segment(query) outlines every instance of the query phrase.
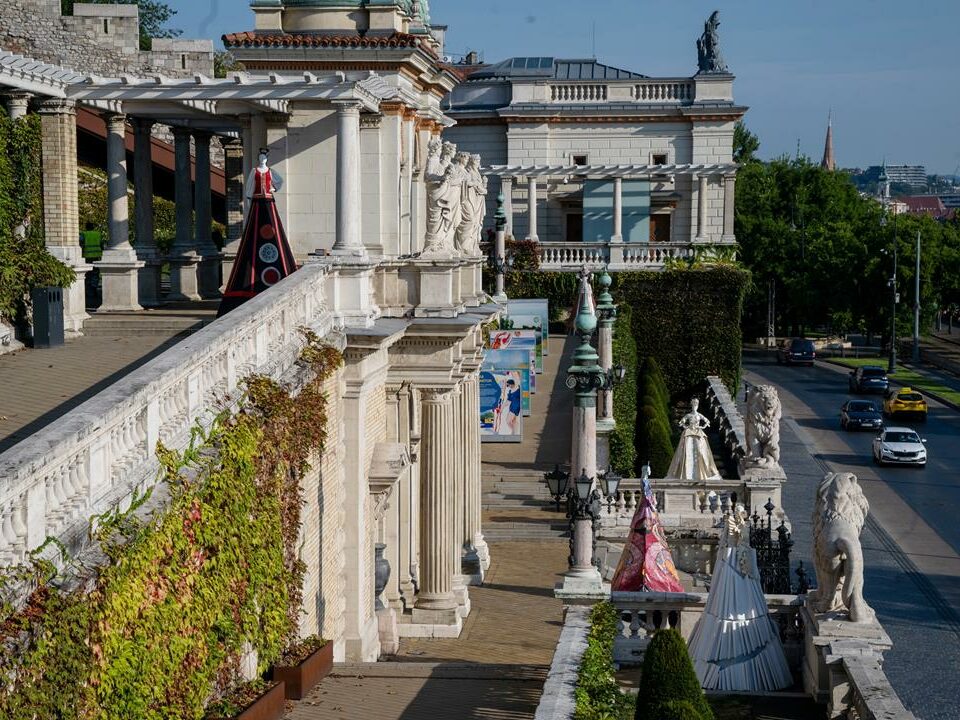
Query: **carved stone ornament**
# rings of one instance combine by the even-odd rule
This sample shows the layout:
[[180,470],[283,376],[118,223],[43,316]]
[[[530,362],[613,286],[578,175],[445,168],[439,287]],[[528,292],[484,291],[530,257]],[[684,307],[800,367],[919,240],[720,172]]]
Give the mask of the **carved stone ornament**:
[[745,428],[747,451],[742,464],[742,468],[779,468],[780,456],[780,422],[782,410],[776,387],[769,385],[754,385],[749,388],[747,398],[747,415],[745,419]]

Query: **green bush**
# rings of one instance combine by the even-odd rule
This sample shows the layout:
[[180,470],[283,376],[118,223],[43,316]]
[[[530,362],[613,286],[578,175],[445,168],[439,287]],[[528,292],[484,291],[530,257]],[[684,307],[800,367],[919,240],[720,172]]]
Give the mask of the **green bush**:
[[714,716],[701,688],[688,653],[686,643],[676,629],[665,629],[657,632],[645,652],[636,710],[635,720],[713,720]]
[[647,441],[647,459],[650,463],[652,477],[664,477],[668,470],[674,454],[673,442],[667,425],[661,417],[655,416],[650,418],[645,418],[644,430]]
[[633,697],[622,692],[614,677],[613,660],[613,644],[617,629],[618,617],[615,609],[608,601],[595,605],[590,615],[591,625],[585,650],[581,662],[575,694],[576,704],[573,720],[629,720],[633,713]]
[[632,310],[629,306],[623,305],[618,308],[618,315],[614,327],[612,360],[614,366],[621,365],[626,369],[624,380],[614,391],[613,412],[616,425],[610,437],[610,462],[612,467],[619,472],[628,474],[634,470],[637,458],[634,440],[636,432],[637,416],[637,385],[639,366],[636,342],[632,333]]

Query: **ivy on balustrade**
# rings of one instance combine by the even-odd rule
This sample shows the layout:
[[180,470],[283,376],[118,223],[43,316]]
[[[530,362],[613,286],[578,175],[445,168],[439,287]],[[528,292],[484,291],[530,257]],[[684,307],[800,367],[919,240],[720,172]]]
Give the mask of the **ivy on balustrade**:
[[618,613],[610,602],[601,602],[594,606],[590,615],[591,623],[587,640],[587,646],[582,657],[575,694],[575,705],[574,720],[629,720],[633,718],[636,699],[630,694],[622,692],[614,675],[613,652],[614,639],[618,630]]
[[[299,480],[325,445],[327,416],[324,382],[343,364],[339,351],[321,345],[315,335],[306,331],[307,343],[301,357],[313,377],[296,396],[267,376],[248,377],[238,412],[222,411],[206,431],[196,427],[189,447],[181,453],[158,446],[164,488],[170,497],[146,519],[138,511],[150,495],[138,496],[130,510],[98,517],[95,538],[106,559],[70,586],[41,572],[38,586],[25,607],[5,620],[0,630],[0,672],[7,682],[0,689],[0,717],[18,720],[45,718],[120,720],[203,717],[204,707],[238,682],[243,654],[255,650],[261,673],[296,640],[305,567],[298,556],[302,500]],[[21,580],[22,568],[6,575]]]

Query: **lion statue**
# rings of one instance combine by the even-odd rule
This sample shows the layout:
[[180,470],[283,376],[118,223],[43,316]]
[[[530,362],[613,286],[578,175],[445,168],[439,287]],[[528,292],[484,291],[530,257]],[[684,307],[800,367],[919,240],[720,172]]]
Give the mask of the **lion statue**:
[[781,405],[776,388],[770,385],[754,385],[749,388],[747,396],[747,415],[745,424],[746,442],[747,446],[744,467],[770,467],[779,466],[780,458],[779,435],[779,426],[781,415]]
[[875,614],[863,598],[863,557],[859,537],[869,510],[869,504],[858,483],[857,477],[850,473],[828,473],[818,487],[812,521],[814,532],[814,557],[818,586],[808,597],[813,612],[830,612],[844,607],[848,610],[849,620],[855,623],[866,623],[874,620]]

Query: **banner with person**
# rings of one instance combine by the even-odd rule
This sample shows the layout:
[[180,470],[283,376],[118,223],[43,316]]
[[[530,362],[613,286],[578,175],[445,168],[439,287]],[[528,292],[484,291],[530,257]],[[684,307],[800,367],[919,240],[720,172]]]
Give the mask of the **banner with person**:
[[519,380],[520,392],[521,414],[529,417],[531,408],[530,398],[531,368],[530,353],[528,349],[510,349],[490,349],[486,351],[482,369],[491,371],[497,374],[520,373],[515,379]]
[[542,321],[539,315],[504,315],[500,321],[500,330],[527,330],[531,331],[535,340],[535,346],[536,374],[543,374],[544,341],[542,331]]
[[521,442],[523,421],[522,406],[522,370],[501,370],[489,368],[480,370],[479,380],[481,442]]
[[519,330],[499,330],[491,331],[489,341],[489,349],[494,350],[523,350],[529,353],[530,384],[529,389],[531,393],[536,393],[537,356],[536,349],[541,340],[539,331],[531,329],[521,329]]

